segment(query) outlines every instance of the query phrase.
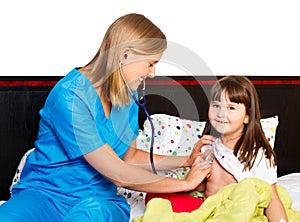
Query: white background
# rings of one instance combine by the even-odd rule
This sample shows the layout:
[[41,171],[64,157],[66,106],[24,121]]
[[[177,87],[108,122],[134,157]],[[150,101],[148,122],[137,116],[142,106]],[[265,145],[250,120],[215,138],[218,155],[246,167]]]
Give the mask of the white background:
[[[184,1],[172,0],[154,0],[150,1],[142,0],[108,0],[104,1],[88,0],[1,0],[0,5],[0,76],[63,76],[74,67],[84,65],[94,56],[100,45],[103,35],[110,24],[121,15],[132,12],[142,13],[156,24],[166,35],[168,40],[177,44],[197,54],[215,75],[239,74],[244,75],[270,75],[295,76],[300,75],[300,7],[297,0],[248,0],[188,0]],[[178,75],[185,74],[186,70],[161,62],[157,68],[157,75]],[[206,74],[202,69],[194,75]],[[183,53],[181,49],[177,53]]]

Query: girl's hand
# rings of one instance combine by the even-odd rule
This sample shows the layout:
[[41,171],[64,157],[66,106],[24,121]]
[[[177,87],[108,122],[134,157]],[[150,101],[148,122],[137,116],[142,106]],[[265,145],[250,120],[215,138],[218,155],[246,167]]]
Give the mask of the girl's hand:
[[215,139],[213,136],[209,135],[203,135],[194,145],[192,153],[190,155],[188,161],[187,159],[187,164],[188,166],[192,166],[192,165],[195,161],[197,157],[200,157],[203,161],[203,154],[201,152],[201,148],[205,145],[209,145],[213,143]]

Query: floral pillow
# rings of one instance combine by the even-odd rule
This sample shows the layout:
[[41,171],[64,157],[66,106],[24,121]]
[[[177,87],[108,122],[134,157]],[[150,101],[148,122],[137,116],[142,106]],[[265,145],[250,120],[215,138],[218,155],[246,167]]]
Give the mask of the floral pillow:
[[[151,116],[154,127],[154,141],[153,152],[158,154],[178,156],[183,155],[188,155],[192,150],[195,143],[201,136],[205,126],[205,122],[193,121],[194,120],[183,119],[179,117],[163,114],[155,114]],[[137,139],[137,147],[144,150],[148,151],[150,149],[151,137],[151,127],[148,119],[144,123],[144,130],[140,131],[139,135]]]
[[[194,121],[174,116],[163,114],[155,114],[151,116],[153,122],[154,128],[154,141],[153,152],[159,154],[178,156],[183,155],[189,155],[195,143],[201,136],[205,126],[205,121]],[[278,115],[270,117],[261,119],[261,122],[263,130],[267,139],[270,143],[272,147],[274,147],[275,139],[276,129],[278,125]],[[144,150],[148,151],[150,150],[151,136],[151,126],[148,119],[144,124],[144,131],[141,130],[137,139],[137,147]]]
[[260,121],[265,135],[267,139],[272,147],[273,148],[274,148],[275,142],[276,130],[279,123],[278,116],[276,115],[271,117],[266,118],[262,118]]

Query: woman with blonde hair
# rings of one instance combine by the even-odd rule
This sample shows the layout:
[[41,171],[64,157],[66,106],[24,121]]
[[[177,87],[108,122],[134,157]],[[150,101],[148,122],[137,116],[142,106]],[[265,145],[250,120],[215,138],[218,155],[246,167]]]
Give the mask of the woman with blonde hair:
[[199,153],[194,153],[188,157],[170,157],[154,155],[155,166],[159,170],[190,166],[191,170],[186,179],[182,180],[162,177],[150,172],[149,153],[137,149],[135,140],[138,134],[138,111],[139,107],[134,101],[139,85],[144,82],[147,77],[153,77],[155,73],[155,65],[160,59],[167,46],[166,38],[162,31],[143,15],[137,14],[129,14],[121,17],[111,24],[106,33],[99,49],[95,56],[86,66],[75,68],[57,83],[49,94],[44,106],[40,113],[41,118],[38,137],[35,143],[35,150],[29,154],[21,176],[20,182],[14,185],[12,191],[12,197],[0,207],[0,217],[2,222],[11,221],[52,221],[94,221],[128,221],[130,217],[130,207],[126,202],[125,198],[116,194],[117,187],[124,187],[145,192],[176,192],[193,190],[200,183],[199,178],[205,178],[210,170],[210,166],[204,169],[199,168]]

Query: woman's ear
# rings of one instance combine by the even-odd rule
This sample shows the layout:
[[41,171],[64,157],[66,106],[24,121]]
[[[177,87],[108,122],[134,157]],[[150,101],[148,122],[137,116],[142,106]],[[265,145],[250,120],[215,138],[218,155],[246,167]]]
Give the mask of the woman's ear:
[[131,50],[128,48],[126,48],[120,52],[119,59],[121,63],[126,63],[124,62],[128,59],[130,52],[131,54]]

